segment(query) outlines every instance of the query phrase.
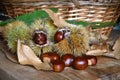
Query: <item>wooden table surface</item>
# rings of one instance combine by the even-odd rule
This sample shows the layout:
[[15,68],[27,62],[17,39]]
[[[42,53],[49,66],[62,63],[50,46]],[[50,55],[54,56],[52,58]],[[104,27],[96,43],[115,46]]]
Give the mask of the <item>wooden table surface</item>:
[[50,71],[38,71],[32,67],[30,66],[24,66],[13,62],[7,59],[5,55],[4,54],[4,53],[0,47],[0,80],[120,80],[120,60],[118,60],[111,58],[102,57],[98,57],[98,62],[96,66],[90,66],[84,70],[77,70],[70,68],[64,68],[66,69],[62,72],[58,73]]

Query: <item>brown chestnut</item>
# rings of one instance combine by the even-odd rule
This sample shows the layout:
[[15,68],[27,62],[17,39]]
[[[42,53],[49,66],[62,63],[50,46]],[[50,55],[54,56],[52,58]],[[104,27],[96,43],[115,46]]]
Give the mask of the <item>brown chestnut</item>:
[[68,38],[69,34],[70,34],[70,30],[68,29],[66,29],[62,28],[64,29],[60,29],[55,33],[54,37],[54,41],[57,42],[58,42],[64,39],[64,38]]
[[36,44],[41,45],[43,45],[47,43],[47,36],[45,32],[40,30],[36,30],[33,35],[33,40]]
[[56,60],[60,60],[60,57],[57,53],[53,52],[45,52],[47,53],[43,53],[40,57],[40,58],[43,62],[46,61],[51,62]]
[[62,72],[64,70],[65,66],[64,62],[61,60],[57,60],[52,62],[53,66],[53,71],[56,72]]
[[65,54],[61,56],[61,60],[63,60],[63,62],[64,62],[66,67],[70,67],[72,64],[75,56],[71,54]]
[[88,65],[93,66],[95,66],[97,63],[97,57],[92,55],[87,55],[86,57],[88,61]]
[[88,61],[85,57],[81,56],[77,56],[76,58],[75,56],[73,63],[73,67],[78,70],[83,70],[88,67]]
[[56,42],[58,42],[64,39],[64,33],[62,31],[58,31],[55,33],[54,40]]
[[55,53],[51,53],[53,54],[49,55],[52,63],[52,61],[60,60],[60,58],[59,54]]

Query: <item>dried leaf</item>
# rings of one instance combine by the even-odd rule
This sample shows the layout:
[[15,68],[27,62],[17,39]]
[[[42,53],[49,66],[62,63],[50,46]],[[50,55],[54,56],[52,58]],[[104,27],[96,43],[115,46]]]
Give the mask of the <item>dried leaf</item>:
[[38,70],[52,70],[52,69],[49,63],[43,63],[34,53],[32,49],[28,46],[20,43],[20,40],[18,40],[18,49],[17,47],[18,51],[17,49],[18,60],[20,63],[21,64],[28,65],[32,65],[33,66]]
[[118,38],[115,43],[113,47],[113,50],[118,51],[120,50],[119,48],[120,46],[120,38]]
[[41,64],[43,62],[41,61],[40,60],[34,53],[27,45],[22,45],[22,49],[24,54],[26,57],[28,61],[30,61],[33,66],[37,69],[39,69],[39,64]]
[[116,41],[113,47],[113,50],[115,50],[111,53],[113,53],[115,58],[118,59],[120,59],[120,36]]
[[18,61],[19,63],[24,65],[31,64],[31,63],[26,57],[23,52],[22,48],[22,44],[21,44],[20,40],[18,40],[17,49],[17,53]]
[[86,55],[89,55],[100,56],[106,53],[108,51],[106,50],[102,50],[99,49],[95,50],[91,50],[86,53]]
[[54,21],[54,25],[56,25],[58,27],[65,27],[63,26],[68,27],[71,25],[69,24],[56,13],[55,14],[52,10],[48,9],[42,9],[44,10],[49,14],[50,18]]

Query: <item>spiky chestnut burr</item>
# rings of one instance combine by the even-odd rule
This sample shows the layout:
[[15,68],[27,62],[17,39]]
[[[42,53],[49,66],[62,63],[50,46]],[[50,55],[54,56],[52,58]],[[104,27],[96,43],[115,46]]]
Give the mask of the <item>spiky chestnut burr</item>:
[[46,23],[46,19],[38,19],[36,20],[32,23],[30,27],[30,31],[32,38],[32,39],[34,42],[35,43],[34,46],[37,46],[41,47],[49,45],[49,41],[48,38],[49,34],[47,32],[46,25],[45,21]]
[[17,49],[17,41],[19,38],[22,42],[23,43],[31,38],[29,31],[30,31],[29,27],[22,21],[17,21],[19,20],[9,23],[6,27],[5,25],[5,29],[3,33],[4,37],[8,44],[8,46],[11,50],[14,54],[17,50],[16,47]]
[[73,54],[72,53],[67,39],[64,38],[64,39],[57,43],[53,45],[54,51],[60,54],[61,55],[69,53]]
[[79,55],[79,56],[85,53],[87,53],[85,52],[89,49],[88,40],[88,36],[87,32],[85,28],[81,27],[78,28],[74,27],[75,28],[71,28],[71,33],[69,37],[69,43],[71,44],[69,44],[73,54],[77,56]]
[[42,19],[38,19],[34,21],[30,26],[30,31],[32,35],[34,31],[37,30],[44,30],[45,32],[43,21]]
[[31,48],[36,52],[35,50],[38,49],[36,50],[41,51],[36,53],[39,54],[39,55],[44,52],[52,51],[53,37],[54,34],[56,30],[56,27],[55,27],[50,19],[38,19],[36,20],[32,23],[30,27],[32,29],[30,31],[33,38],[31,39],[35,42],[32,42],[35,44],[29,46],[33,46]]
[[53,51],[53,46],[51,45],[46,45],[48,46],[44,46],[42,49],[42,53],[51,52]]
[[57,29],[58,28],[54,25],[52,20],[48,19],[45,21],[45,28],[47,31],[48,35],[48,39],[50,42],[54,42],[54,35]]

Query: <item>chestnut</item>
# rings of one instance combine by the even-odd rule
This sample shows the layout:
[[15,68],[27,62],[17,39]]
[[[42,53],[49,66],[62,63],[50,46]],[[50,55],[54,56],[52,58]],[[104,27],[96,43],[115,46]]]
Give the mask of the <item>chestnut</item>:
[[88,65],[93,66],[95,66],[97,63],[97,57],[92,55],[87,55],[86,57],[88,61]]
[[41,45],[43,45],[47,43],[47,36],[45,32],[40,30],[36,30],[33,35],[33,40],[36,44]]
[[51,62],[56,60],[60,60],[60,57],[57,53],[53,52],[47,52],[42,54],[41,54],[40,58],[43,62],[46,61]]
[[61,31],[57,31],[54,36],[54,41],[57,42],[58,42],[64,39],[64,33]]
[[60,58],[59,54],[55,53],[51,53],[53,54],[49,55],[52,63],[52,61],[55,61],[60,60]]
[[64,39],[64,38],[68,38],[69,34],[70,34],[70,30],[68,29],[60,29],[57,31],[56,32],[54,36],[54,40],[56,43]]
[[73,64],[73,68],[77,69],[78,70],[83,70],[88,67],[88,61],[85,57],[81,56],[78,56],[74,58]]
[[63,60],[63,62],[64,62],[66,67],[70,67],[72,64],[75,56],[72,54],[65,54],[61,56],[61,60]]
[[53,66],[53,71],[56,72],[62,72],[63,71],[65,67],[65,63],[61,60],[57,60],[52,62]]
[[44,61],[42,62],[46,61],[50,62],[50,59],[49,52],[45,53],[43,53],[38,57],[42,60],[40,61]]

